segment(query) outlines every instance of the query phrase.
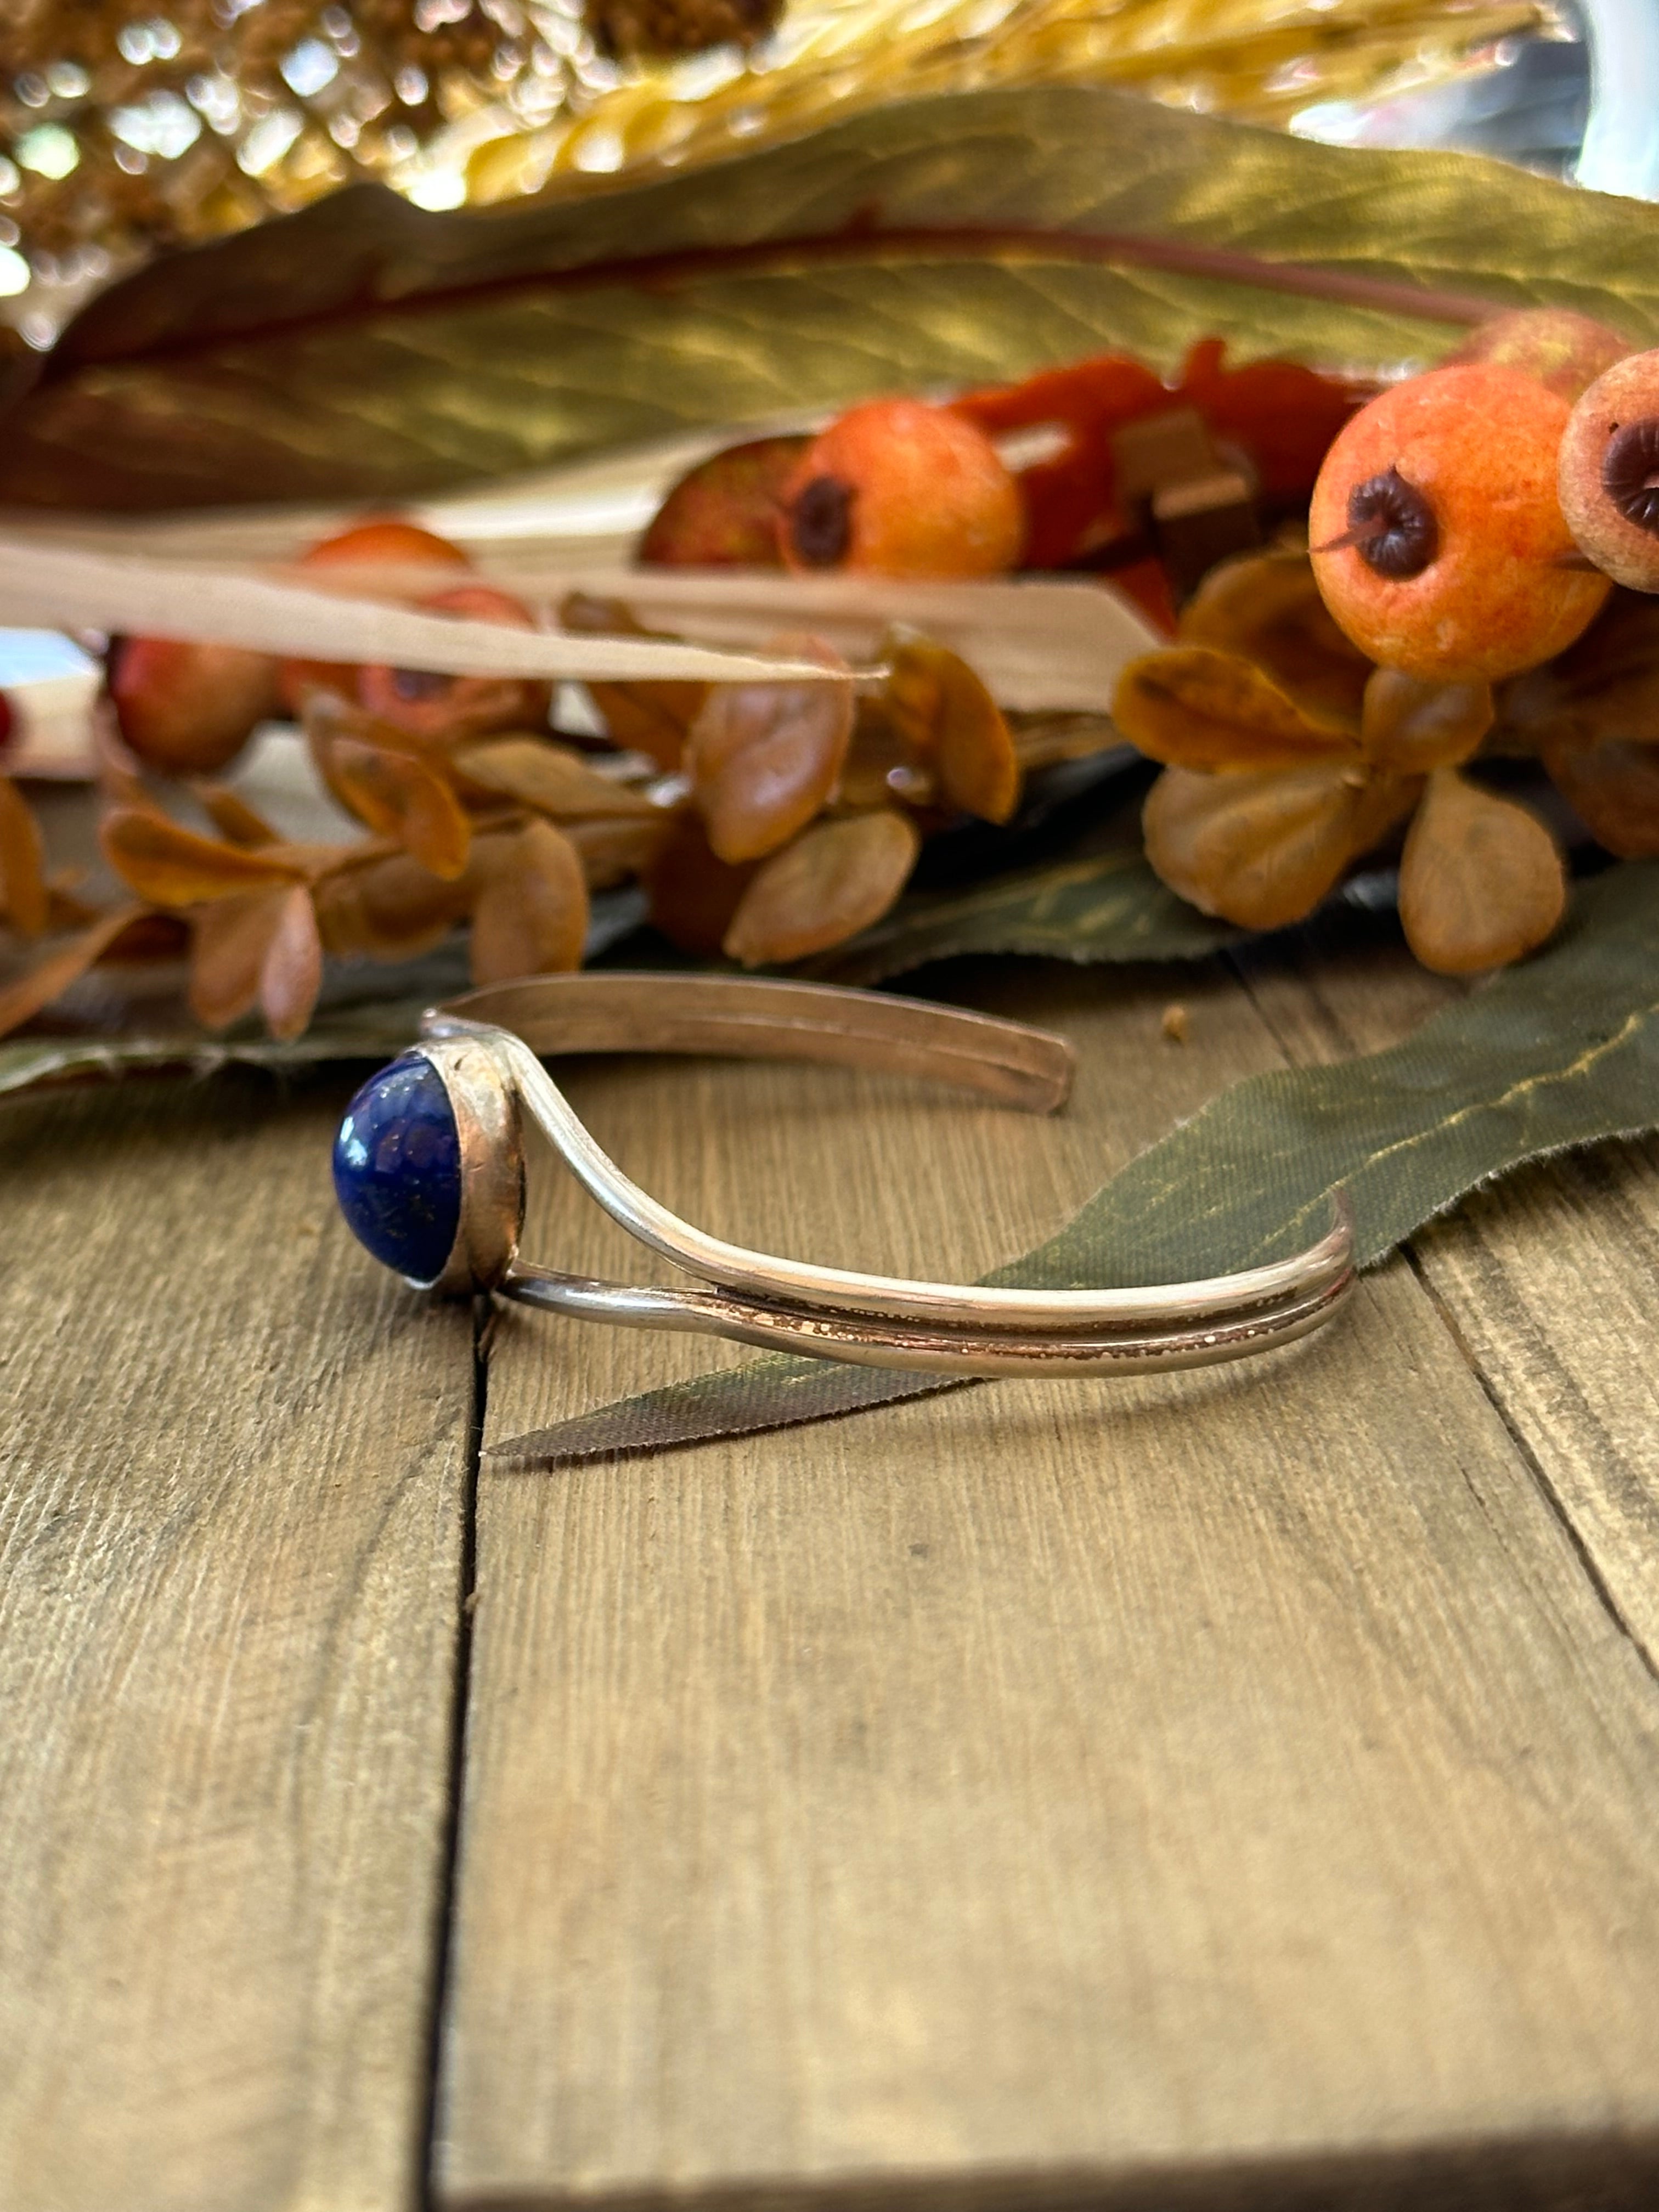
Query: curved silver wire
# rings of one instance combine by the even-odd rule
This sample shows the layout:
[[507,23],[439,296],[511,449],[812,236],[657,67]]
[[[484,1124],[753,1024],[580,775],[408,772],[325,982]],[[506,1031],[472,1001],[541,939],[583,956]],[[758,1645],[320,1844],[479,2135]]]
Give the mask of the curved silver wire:
[[738,1247],[694,1227],[642,1190],[602,1149],[531,1048],[514,1032],[450,1014],[428,1026],[428,1035],[483,1044],[520,1102],[584,1188],[629,1235],[699,1279],[696,1288],[635,1287],[594,1281],[514,1259],[497,1284],[503,1293],[528,1304],[617,1325],[694,1331],[845,1362],[984,1376],[1036,1372],[1078,1376],[1200,1364],[1248,1356],[1310,1333],[1336,1311],[1354,1282],[1352,1219],[1345,1193],[1332,1194],[1333,1226],[1310,1248],[1289,1259],[1218,1277],[1140,1289],[1040,1290],[904,1279],[815,1265]]
[[856,1364],[988,1376],[1041,1373],[1054,1378],[1198,1366],[1247,1357],[1305,1336],[1329,1319],[1353,1286],[1352,1272],[1304,1296],[1291,1297],[1248,1314],[1197,1316],[1182,1328],[1024,1334],[987,1329],[910,1327],[890,1319],[824,1312],[700,1291],[619,1285],[574,1277],[515,1260],[499,1286],[505,1296],[545,1310],[624,1326],[710,1334],[748,1345]]
[[636,1185],[599,1146],[536,1055],[516,1036],[498,1030],[491,1039],[528,1111],[588,1194],[629,1233],[689,1273],[750,1298],[852,1312],[899,1321],[978,1325],[981,1328],[1110,1329],[1238,1312],[1327,1288],[1352,1270],[1352,1223],[1344,1194],[1334,1194],[1333,1226],[1312,1247],[1291,1258],[1229,1275],[1144,1289],[1042,1290],[944,1284],[887,1277],[791,1260],[733,1245],[687,1223]]

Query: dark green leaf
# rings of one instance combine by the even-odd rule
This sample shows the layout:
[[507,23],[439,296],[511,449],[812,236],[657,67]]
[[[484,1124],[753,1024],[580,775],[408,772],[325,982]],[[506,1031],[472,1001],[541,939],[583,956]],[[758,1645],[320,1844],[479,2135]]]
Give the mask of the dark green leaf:
[[302,1036],[289,1042],[278,1042],[251,1027],[246,1034],[226,1038],[208,1037],[198,1029],[136,1036],[23,1036],[0,1043],[0,1097],[54,1084],[144,1073],[185,1073],[201,1076],[234,1064],[295,1070],[334,1060],[387,1059],[405,1049],[417,1031],[421,1013],[432,1001],[428,997],[364,1003],[319,1014]]
[[[1652,951],[1659,937],[1659,864],[1636,862],[1580,887],[1566,929],[1547,953],[1504,974],[1389,1051],[1333,1066],[1273,1072],[1237,1084],[1107,1182],[1054,1238],[982,1279],[1004,1285],[1082,1287],[1108,1281],[1138,1286],[1255,1266],[1310,1243],[1324,1224],[1329,1189],[1344,1183],[1354,1204],[1361,1261],[1370,1265],[1479,1183],[1542,1154],[1659,1126],[1659,983]],[[619,1402],[500,1449],[556,1461],[647,1450],[719,1435],[751,1432],[961,1386],[933,1378],[773,1357]]]
[[1200,914],[1159,882],[1135,844],[1015,872],[956,891],[909,894],[884,920],[847,945],[796,971],[842,983],[868,985],[939,959],[966,954],[1017,954],[1042,956],[1079,963],[1201,959],[1243,933]]
[[262,499],[391,500],[697,426],[843,402],[874,390],[998,380],[1093,350],[1125,348],[1170,368],[1194,338],[1222,331],[1243,356],[1276,352],[1362,367],[1436,355],[1482,307],[1556,301],[1612,320],[1640,343],[1659,335],[1659,208],[1583,191],[1468,156],[1328,147],[1091,87],[957,94],[879,109],[704,171],[577,200],[425,214],[371,186],[339,193],[294,216],[155,264],[90,306],[4,419],[0,498],[20,504],[140,508]]

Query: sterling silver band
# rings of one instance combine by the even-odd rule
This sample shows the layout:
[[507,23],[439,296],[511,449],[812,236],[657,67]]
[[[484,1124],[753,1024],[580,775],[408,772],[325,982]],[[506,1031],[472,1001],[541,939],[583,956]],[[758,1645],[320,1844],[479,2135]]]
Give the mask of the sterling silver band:
[[[823,1060],[933,1076],[1031,1109],[1051,1110],[1065,1101],[1073,1061],[1063,1041],[1017,1024],[871,994],[744,978],[583,975],[532,980],[470,994],[425,1017],[421,1049],[443,1076],[460,1132],[464,1206],[451,1259],[436,1287],[495,1289],[527,1305],[623,1326],[696,1331],[837,1361],[970,1376],[1089,1376],[1202,1364],[1247,1357],[1307,1334],[1334,1314],[1354,1282],[1352,1223],[1345,1194],[1334,1192],[1330,1231],[1294,1258],[1235,1273],[1145,1289],[1039,1290],[912,1281],[811,1264],[736,1247],[684,1221],[637,1186],[596,1142],[538,1058],[538,1051],[667,1050]],[[588,1194],[635,1239],[694,1278],[686,1287],[634,1287],[574,1277],[518,1257],[524,1183],[520,1112],[527,1112]]]

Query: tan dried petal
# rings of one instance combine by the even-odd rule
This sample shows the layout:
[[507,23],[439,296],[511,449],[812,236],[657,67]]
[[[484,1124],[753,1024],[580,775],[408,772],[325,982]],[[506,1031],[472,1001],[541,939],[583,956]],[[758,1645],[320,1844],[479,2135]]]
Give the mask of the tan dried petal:
[[1504,727],[1533,744],[1593,744],[1602,737],[1659,743],[1659,598],[1615,588],[1595,621],[1576,643],[1553,660],[1520,676],[1502,688],[1501,709]]
[[44,841],[33,812],[11,779],[0,775],[0,913],[21,935],[33,938],[44,933],[50,921],[51,898],[46,875]]
[[1543,760],[1553,781],[1599,842],[1621,859],[1659,858],[1659,745],[1610,738],[1592,744],[1546,744]]
[[[714,685],[690,732],[684,766],[714,852],[734,865],[777,851],[815,817],[836,788],[851,739],[854,709],[852,685],[806,684]],[[842,667],[841,657],[810,637],[769,640],[767,650]]]
[[[680,769],[687,733],[704,704],[710,686],[700,682],[592,683],[587,686],[592,702],[604,719],[611,741],[620,749],[641,751],[670,771]],[[623,602],[585,593],[572,593],[559,608],[562,627],[574,633],[646,637],[660,635],[646,629]]]
[[724,939],[724,951],[746,966],[788,962],[842,943],[883,917],[901,894],[920,851],[921,839],[912,821],[891,809],[817,823],[760,866],[744,894]]
[[145,909],[135,903],[110,910],[77,937],[45,953],[31,969],[0,991],[0,1036],[6,1036],[43,1010],[82,976],[143,915]]
[[575,821],[562,825],[562,832],[578,853],[590,891],[608,889],[647,872],[671,833],[676,817],[667,810],[653,807],[646,817]]
[[1332,763],[1268,774],[1203,775],[1176,767],[1165,770],[1148,795],[1142,820],[1148,860],[1164,882],[1200,910],[1251,929],[1276,929],[1304,918],[1334,886],[1350,865],[1407,813],[1421,786],[1417,781]]
[[1206,646],[1249,659],[1315,720],[1346,724],[1357,720],[1371,664],[1337,626],[1323,603],[1306,552],[1271,550],[1225,561],[1209,572],[1178,618],[1182,642]]
[[1080,712],[1047,712],[1010,716],[1008,723],[1016,756],[1022,773],[1028,775],[1041,768],[1095,755],[1122,743],[1122,733],[1106,715]]
[[191,1012],[206,1028],[220,1030],[248,1012],[258,1000],[262,967],[291,898],[297,895],[309,899],[303,888],[277,885],[225,899],[202,908],[193,921],[188,999]]
[[889,710],[887,695],[862,696],[856,703],[854,728],[836,796],[837,805],[854,810],[880,809],[896,799],[914,807],[930,807],[939,802],[936,763],[924,754]]
[[477,869],[483,880],[473,911],[471,950],[471,975],[478,986],[539,974],[571,970],[580,966],[588,926],[588,899],[580,860],[570,841],[547,822],[535,818],[519,830],[478,839]]
[[884,654],[890,671],[883,704],[902,736],[933,768],[942,799],[950,805],[996,823],[1007,821],[1018,801],[1020,768],[1007,722],[983,682],[960,656],[926,638],[890,637]]
[[678,817],[645,874],[651,921],[677,948],[697,956],[712,958],[721,951],[724,938],[758,864],[727,865],[713,854],[699,817],[689,813]]
[[348,810],[371,829],[404,844],[414,858],[436,875],[447,879],[457,878],[465,871],[471,838],[471,825],[452,785],[439,769],[404,749],[336,732],[323,739],[328,787]]
[[1435,771],[1407,838],[1401,869],[1400,913],[1407,941],[1422,964],[1440,974],[1469,974],[1507,964],[1541,945],[1554,933],[1565,911],[1568,887],[1562,857],[1547,828],[1524,806],[1480,787],[1449,768]]
[[381,962],[410,958],[438,944],[470,912],[477,886],[467,878],[441,879],[406,854],[398,852],[339,869],[317,884],[315,898],[319,929],[327,951],[340,957],[367,957]]
[[1425,774],[1438,767],[1456,765],[1472,757],[1493,725],[1495,708],[1491,686],[1482,681],[1455,684],[1425,681],[1390,668],[1376,668],[1365,687],[1360,742],[1366,759],[1401,774]]
[[289,1042],[302,1035],[309,1023],[322,984],[323,950],[310,889],[299,885],[287,895],[260,970],[259,1000],[270,1032],[277,1039]]
[[97,699],[91,718],[96,787],[100,798],[108,805],[149,805],[150,802],[137,761],[122,737],[112,702],[106,695]]
[[452,754],[452,769],[465,790],[507,798],[563,823],[591,818],[652,817],[660,811],[645,794],[597,773],[576,749],[532,736],[507,736],[465,745]]
[[254,851],[280,842],[279,832],[240,796],[222,784],[203,780],[191,784],[191,792],[226,842]]
[[56,933],[84,928],[100,918],[103,909],[80,896],[80,886],[85,877],[84,870],[60,870],[48,882],[48,932]]
[[620,750],[641,752],[671,772],[680,769],[688,733],[704,705],[711,687],[705,684],[662,682],[625,684],[593,682],[587,686],[592,702],[603,719],[611,741]]
[[306,872],[285,847],[258,853],[206,837],[180,826],[153,806],[118,806],[106,816],[100,826],[100,842],[106,860],[126,884],[145,899],[167,908],[192,906],[270,885],[302,880]]
[[1151,758],[1189,770],[1298,769],[1316,761],[1355,758],[1358,744],[1347,731],[1312,720],[1271,679],[1243,657],[1199,647],[1177,647],[1137,658],[1124,667],[1115,694],[1112,716],[1125,737]]

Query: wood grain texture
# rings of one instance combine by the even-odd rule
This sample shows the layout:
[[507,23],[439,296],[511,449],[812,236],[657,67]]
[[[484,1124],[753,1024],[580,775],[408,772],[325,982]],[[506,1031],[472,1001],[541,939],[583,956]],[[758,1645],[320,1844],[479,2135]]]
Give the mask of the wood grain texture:
[[418,2186],[447,1808],[472,1356],[469,1316],[422,1309],[365,1261],[332,1213],[326,1148],[344,1093],[338,1078],[290,1102],[257,1079],[10,1106],[0,1121],[0,2205],[30,2212],[399,2212]]
[[[1419,2154],[1536,2156],[1577,2202],[1616,2146],[1659,2137],[1659,1693],[1424,1285],[1400,1262],[1368,1281],[1343,1323],[1270,1365],[1115,1385],[1000,1383],[853,1419],[635,1462],[542,1473],[483,1462],[461,1853],[435,2185],[446,2206],[815,2200],[1232,2202],[1249,2179],[1313,2162],[1354,2203],[1397,2156],[1411,2203],[1480,2201],[1429,2191]],[[1282,1058],[1259,1006],[1224,973],[1182,975],[1192,1042],[1159,1039],[1170,981],[1003,968],[969,978],[975,1004],[1066,1029],[1085,1054],[1075,1107],[1050,1125],[862,1077],[692,1066],[582,1070],[572,1088],[623,1164],[691,1218],[770,1248],[888,1269],[969,1273],[1035,1241],[1111,1169],[1224,1084]],[[508,1316],[491,1352],[488,1435],[507,1436],[712,1361],[714,1347]],[[640,1277],[640,1258],[545,1163],[532,1178],[532,1256]]]
[[[1531,1166],[1472,1196],[1448,1223],[1431,1224],[1411,1241],[1414,1266],[1589,1564],[1616,1619],[1659,1676],[1659,1384],[1650,1349],[1659,1340],[1659,1142],[1649,1139],[1605,1146]],[[1407,1024],[1454,1000],[1465,987],[1436,980],[1395,957],[1243,963],[1257,1001],[1287,1054],[1301,1062],[1375,1048]]]

